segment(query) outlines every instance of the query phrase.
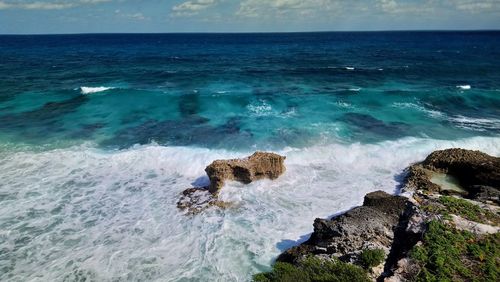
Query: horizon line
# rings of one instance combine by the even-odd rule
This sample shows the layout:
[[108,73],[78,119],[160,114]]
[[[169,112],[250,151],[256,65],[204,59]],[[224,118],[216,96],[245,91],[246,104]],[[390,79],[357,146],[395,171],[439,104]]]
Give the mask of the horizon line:
[[122,35],[147,34],[156,35],[167,34],[287,34],[310,33],[370,33],[393,32],[499,32],[500,29],[402,29],[386,30],[382,29],[380,30],[322,30],[300,31],[201,31],[157,32],[80,32],[70,33],[72,32],[64,33],[0,33],[0,36],[33,36],[56,35],[117,35],[124,34]]

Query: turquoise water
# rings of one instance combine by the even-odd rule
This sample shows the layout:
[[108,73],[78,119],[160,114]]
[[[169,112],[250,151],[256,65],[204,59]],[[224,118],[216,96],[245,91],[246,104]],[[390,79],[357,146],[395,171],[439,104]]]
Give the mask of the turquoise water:
[[[431,32],[421,33],[394,32],[384,33],[232,34],[11,36],[0,36],[0,213],[0,281],[58,281],[84,279],[103,281],[133,280],[182,281],[248,281],[253,273],[266,270],[281,251],[307,238],[315,217],[326,217],[361,203],[364,194],[379,189],[394,193],[401,180],[403,169],[436,149],[458,147],[481,150],[500,156],[500,57],[498,32]],[[181,191],[195,184],[206,183],[204,167],[215,159],[241,157],[257,150],[272,150],[287,156],[287,173],[275,181],[260,181],[246,186],[231,182],[223,189],[221,197],[235,203],[235,208],[223,211],[214,209],[195,217],[184,216],[175,206]]]

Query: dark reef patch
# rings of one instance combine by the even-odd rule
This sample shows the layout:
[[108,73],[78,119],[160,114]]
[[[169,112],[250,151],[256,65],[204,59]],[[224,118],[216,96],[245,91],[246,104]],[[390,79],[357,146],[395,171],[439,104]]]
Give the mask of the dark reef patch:
[[0,116],[0,128],[3,130],[16,132],[21,135],[28,138],[45,137],[48,135],[57,133],[63,130],[63,125],[61,117],[65,115],[76,111],[81,106],[87,102],[88,98],[82,95],[81,95],[59,102],[50,102],[37,109],[19,113],[14,113]]
[[117,146],[121,148],[126,148],[136,144],[147,144],[153,141],[163,145],[184,146],[194,145],[209,146],[215,146],[226,144],[226,142],[230,142],[236,146],[242,146],[250,144],[252,134],[247,131],[242,131],[239,118],[231,118],[225,124],[218,126],[209,125],[209,120],[201,116],[195,115],[189,115],[180,120],[168,120],[164,121],[152,120],[148,120],[137,126],[133,126],[119,131],[111,138],[102,142],[101,146]]
[[370,115],[357,113],[346,113],[339,119],[342,121],[353,127],[355,133],[365,135],[368,133],[373,136],[364,136],[370,141],[377,140],[381,138],[385,138],[394,139],[409,135],[408,133],[411,125],[401,122],[393,122],[387,123],[382,121],[375,118]]

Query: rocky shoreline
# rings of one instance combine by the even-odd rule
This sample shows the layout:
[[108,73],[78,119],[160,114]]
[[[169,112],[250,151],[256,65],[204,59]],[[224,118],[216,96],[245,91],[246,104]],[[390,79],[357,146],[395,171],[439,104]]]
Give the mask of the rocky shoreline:
[[433,152],[422,162],[410,166],[400,196],[390,195],[381,191],[366,194],[363,205],[331,219],[316,219],[313,224],[314,230],[309,240],[282,253],[271,271],[254,276],[255,281],[444,281],[498,281],[500,277],[500,209],[498,205],[500,192],[500,159],[480,152],[460,149],[450,149]]

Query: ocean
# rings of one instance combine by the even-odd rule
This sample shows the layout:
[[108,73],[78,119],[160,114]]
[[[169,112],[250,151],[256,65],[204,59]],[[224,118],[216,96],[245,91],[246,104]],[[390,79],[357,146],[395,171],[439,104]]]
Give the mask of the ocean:
[[[254,273],[268,270],[280,252],[305,240],[311,232],[314,218],[332,216],[362,203],[364,194],[376,190],[397,193],[407,166],[422,159],[433,150],[454,147],[481,150],[495,156],[500,156],[500,32],[369,32],[246,34],[108,34],[0,36],[0,281],[150,281],[249,281]],[[220,197],[235,204],[225,210],[213,208],[194,216],[184,215],[175,205],[185,188],[208,184],[203,168],[216,159],[247,156],[257,150],[273,151],[286,156],[287,172],[275,181],[265,180],[246,185],[231,182],[223,188]]]

